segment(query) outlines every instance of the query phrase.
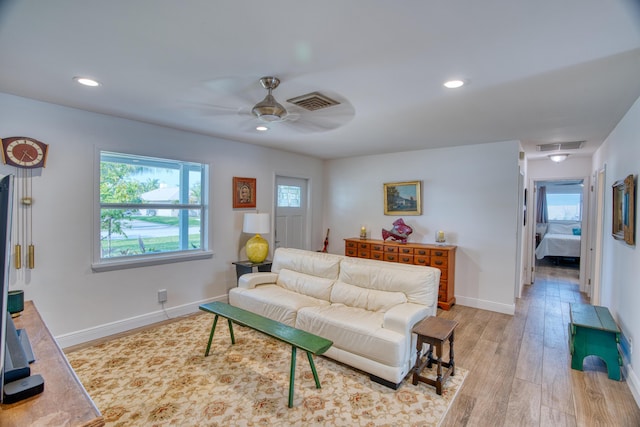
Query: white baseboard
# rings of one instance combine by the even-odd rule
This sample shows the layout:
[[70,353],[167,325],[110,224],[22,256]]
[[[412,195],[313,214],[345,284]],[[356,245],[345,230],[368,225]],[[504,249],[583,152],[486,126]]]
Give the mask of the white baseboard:
[[491,301],[474,298],[465,297],[456,295],[456,303],[466,306],[480,309],[492,311],[505,314],[514,315],[515,313],[515,303],[510,305],[506,304],[498,303]]
[[635,400],[637,405],[640,406],[640,383],[638,377],[631,367],[628,363],[625,367],[626,369],[626,380],[630,390]]
[[198,312],[198,307],[202,304],[214,301],[220,301],[227,302],[228,298],[226,295],[218,297],[199,301],[179,306],[168,308],[148,313],[138,316],[69,333],[54,337],[62,349],[131,330],[137,328],[146,326],[172,318],[192,314]]

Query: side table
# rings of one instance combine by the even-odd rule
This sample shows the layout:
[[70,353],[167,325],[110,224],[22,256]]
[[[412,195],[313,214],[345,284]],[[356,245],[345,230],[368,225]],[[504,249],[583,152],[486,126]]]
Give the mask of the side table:
[[[418,323],[413,327],[412,332],[417,334],[417,356],[413,374],[412,384],[417,385],[419,381],[436,387],[436,393],[441,396],[443,384],[450,375],[455,377],[454,346],[454,331],[459,322],[433,316],[429,316]],[[435,380],[420,375],[425,366],[431,367],[434,362],[437,364],[437,376]],[[450,345],[449,358],[449,362],[442,362],[442,348],[443,344],[447,339]],[[421,355],[424,344],[429,344],[429,348],[425,357],[421,357]],[[436,358],[433,358],[433,349],[434,345],[436,350]],[[448,369],[443,374],[442,370],[443,366]]]
[[241,275],[253,272],[253,268],[256,267],[259,272],[271,272],[272,260],[266,260],[260,263],[254,263],[248,260],[243,260],[241,261],[232,262],[236,267],[237,278],[239,279]]

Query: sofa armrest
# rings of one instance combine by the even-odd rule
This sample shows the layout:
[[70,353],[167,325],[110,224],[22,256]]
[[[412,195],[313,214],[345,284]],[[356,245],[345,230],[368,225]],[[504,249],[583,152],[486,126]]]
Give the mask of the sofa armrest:
[[238,287],[242,288],[251,289],[259,285],[266,284],[271,284],[276,283],[278,275],[277,273],[265,272],[259,272],[255,273],[248,273],[241,276],[238,280]]
[[389,310],[384,314],[383,327],[402,334],[406,336],[411,334],[411,330],[415,324],[429,314],[429,308],[425,305],[410,303],[404,303],[395,306]]

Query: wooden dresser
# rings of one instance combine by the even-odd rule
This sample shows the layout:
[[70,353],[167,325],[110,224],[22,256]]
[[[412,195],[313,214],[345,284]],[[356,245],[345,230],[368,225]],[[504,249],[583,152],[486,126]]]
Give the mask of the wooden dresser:
[[27,332],[36,360],[31,366],[31,374],[41,374],[45,381],[43,393],[15,403],[0,405],[0,427],[44,426],[97,427],[104,426],[105,422],[101,414],[77,377],[60,348],[44,323],[32,301],[25,301],[24,310],[20,316],[14,319],[16,328],[24,328]]
[[413,243],[402,243],[389,241],[354,238],[345,239],[345,255],[355,257],[386,261],[435,267],[441,270],[441,276],[438,297],[438,306],[445,310],[449,310],[451,306],[455,304],[455,256],[456,246],[450,245],[444,245]]

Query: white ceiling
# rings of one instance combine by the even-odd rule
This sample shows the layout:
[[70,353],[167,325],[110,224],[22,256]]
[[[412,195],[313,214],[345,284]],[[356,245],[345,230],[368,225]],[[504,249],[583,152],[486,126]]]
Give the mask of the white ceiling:
[[[272,1],[239,0],[22,0],[0,2],[0,91],[72,107],[325,158],[513,140],[521,140],[530,159],[547,155],[535,152],[535,144],[579,140],[588,141],[580,152],[587,156],[599,146],[640,94],[640,11],[635,0],[409,0],[399,1],[377,0]],[[250,108],[267,94],[257,80],[265,75],[276,75],[283,81],[273,94],[287,109],[296,110],[285,100],[316,90],[342,101],[341,106],[300,114],[297,121],[271,124],[268,133],[254,130],[258,120],[249,115]],[[91,76],[103,84],[91,90],[72,81],[74,76]],[[457,90],[445,89],[441,83],[450,78],[464,78],[469,84]]]

